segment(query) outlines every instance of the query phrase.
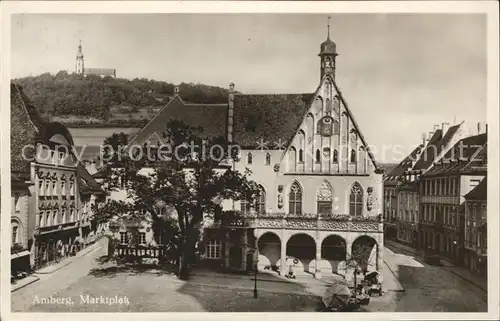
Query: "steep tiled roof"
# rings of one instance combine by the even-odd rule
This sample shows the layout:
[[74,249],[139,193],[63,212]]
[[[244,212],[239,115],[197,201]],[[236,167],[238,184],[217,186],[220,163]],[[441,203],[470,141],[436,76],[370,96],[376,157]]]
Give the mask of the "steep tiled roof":
[[418,170],[425,170],[429,168],[433,164],[434,160],[438,154],[440,149],[440,143],[442,139],[442,130],[438,128],[434,133],[426,146],[419,159],[416,163],[413,169]]
[[440,162],[434,165],[425,175],[439,175],[447,173],[469,173],[486,174],[487,146],[487,133],[483,134],[477,135],[464,138],[459,141],[441,158]]
[[248,148],[255,148],[260,140],[268,141],[271,146],[280,139],[287,144],[291,141],[303,120],[307,111],[310,106],[313,94],[273,94],[251,95],[241,95],[237,94],[234,98],[234,139],[240,146]]
[[445,134],[441,141],[439,145],[440,149],[439,152],[440,152],[449,145],[453,137],[458,131],[460,127],[461,123],[457,125],[451,126]]
[[[36,140],[44,126],[44,122],[41,118],[36,109],[31,103],[24,93],[21,87],[12,82],[10,95],[11,101],[11,172],[30,173],[30,162],[23,157],[23,147],[26,146],[35,144]],[[32,149],[28,149],[27,152],[30,150],[35,151]]]
[[108,166],[105,165],[98,169],[98,171],[91,176],[95,179],[102,179],[107,177],[110,175],[110,171]]
[[397,180],[401,175],[405,173],[406,170],[411,169],[419,154],[423,147],[423,145],[419,145],[421,146],[418,146],[406,157],[396,166],[389,172],[385,175],[386,180],[388,181]]
[[384,176],[386,176],[388,174],[398,166],[398,163],[378,163],[379,167],[384,171]]
[[167,123],[171,120],[181,121],[185,124],[192,127],[200,127],[203,129],[202,136],[207,138],[222,137],[226,137],[227,119],[227,104],[192,104],[184,103],[179,96],[175,96],[142,130],[138,132],[136,136],[129,142],[129,146],[137,144],[144,144],[152,134],[165,132]]
[[[268,146],[272,146],[276,143],[282,142],[282,146],[286,146],[290,143],[304,119],[313,99],[320,88],[319,85],[315,93],[295,94],[253,94],[249,95],[237,93],[234,95],[233,132],[234,142],[244,148],[255,149],[261,140],[268,142]],[[160,133],[164,131],[169,120],[176,120],[181,121],[190,126],[203,128],[203,137],[227,136],[228,104],[186,104],[180,97],[176,96],[129,142],[129,146],[145,143],[155,133]],[[353,123],[364,146],[368,146],[338,87],[333,80],[334,86],[343,104],[346,108],[349,117]],[[378,168],[372,153],[368,150],[369,155],[375,167]]]
[[482,200],[486,201],[487,199],[487,177],[485,177],[478,185],[467,194],[463,197],[468,200]]
[[77,167],[77,171],[80,178],[81,179],[80,184],[80,190],[83,192],[89,191],[98,193],[103,192],[103,191],[99,183],[97,183],[93,177],[92,177],[81,163],[79,163]]

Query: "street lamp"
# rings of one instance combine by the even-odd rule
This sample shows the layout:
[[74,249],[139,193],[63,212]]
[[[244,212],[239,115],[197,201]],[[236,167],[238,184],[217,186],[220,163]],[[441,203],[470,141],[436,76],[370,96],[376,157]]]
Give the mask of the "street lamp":
[[254,258],[253,264],[254,270],[254,287],[253,294],[254,298],[256,298],[258,297],[257,284],[258,264],[258,259],[256,255],[255,256],[256,250],[254,249],[250,249],[249,252]]
[[257,267],[258,259],[256,258],[254,262],[254,298],[256,298],[258,297],[257,286],[257,275],[258,271]]

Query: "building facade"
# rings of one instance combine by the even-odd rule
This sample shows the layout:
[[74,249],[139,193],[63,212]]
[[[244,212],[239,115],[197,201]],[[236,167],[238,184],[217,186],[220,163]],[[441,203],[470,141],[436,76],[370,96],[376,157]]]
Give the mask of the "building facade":
[[[421,176],[429,170],[435,162],[441,159],[454,145],[458,141],[465,136],[467,136],[467,132],[464,127],[464,122],[451,126],[447,123],[443,123],[440,125],[434,125],[433,130],[427,135],[423,135],[423,142],[418,146],[390,172],[385,176],[384,183],[384,188],[386,192],[396,199],[396,208],[390,207],[397,214],[388,225],[396,229],[396,240],[403,243],[419,248],[423,246],[419,240],[420,230],[421,224],[419,224],[422,214],[420,207],[421,196],[420,185]],[[387,233],[391,231],[386,229]],[[394,206],[392,202],[390,206]]]
[[320,47],[320,81],[314,92],[303,94],[278,94],[256,95],[235,93],[232,83],[227,104],[188,104],[177,95],[135,136],[130,145],[157,144],[169,120],[180,120],[193,127],[202,127],[206,136],[226,136],[228,141],[240,147],[240,159],[228,165],[239,171],[252,170],[250,178],[260,185],[261,193],[256,204],[251,204],[245,200],[224,200],[224,209],[237,211],[244,216],[243,221],[213,222],[213,226],[206,226],[199,246],[205,249],[202,257],[206,262],[232,270],[251,270],[257,261],[259,268],[273,268],[284,274],[291,265],[298,272],[309,273],[319,278],[324,273],[342,272],[343,262],[363,246],[369,249],[369,269],[381,269],[383,254],[383,230],[381,202],[383,197],[382,174],[354,117],[336,83],[335,74],[337,53],[335,43],[328,38]]
[[435,163],[431,169],[423,175],[420,185],[421,193],[421,220],[420,224],[422,228],[421,241],[423,249],[430,249],[444,257],[460,265],[464,259],[465,213],[464,196],[481,183],[487,172],[486,164],[487,152],[487,133],[466,137],[455,144],[451,150],[447,152],[445,156]]
[[[39,267],[50,263],[56,259],[57,247],[68,253],[77,240],[84,244],[83,233],[90,225],[91,218],[83,216],[80,189],[82,182],[92,187],[88,190],[96,195],[102,192],[99,185],[94,181],[73,153],[73,140],[67,129],[61,123],[48,123],[43,121],[22,91],[20,87],[13,83],[11,87],[11,157],[12,177],[23,181],[24,185],[14,185],[12,190],[16,212],[13,218],[13,223],[18,225],[16,230],[20,239],[23,234],[23,241],[30,252],[30,266]],[[23,195],[18,191],[22,187]]]
[[30,269],[30,254],[29,250],[31,242],[29,227],[29,211],[28,202],[30,193],[28,181],[24,175],[14,174],[11,178],[11,238],[11,271],[14,276],[20,272],[27,271]]
[[397,230],[398,235],[397,236],[398,241],[414,247],[417,247],[419,213],[420,195],[419,196],[418,182],[402,181],[398,187],[398,193],[397,197],[398,201]]
[[487,178],[485,178],[471,191],[465,195],[465,210],[464,247],[465,249],[464,264],[469,270],[482,276],[487,278]]
[[413,167],[421,154],[428,141],[424,140],[423,144],[418,146],[394,168],[384,175],[384,236],[389,239],[399,240],[401,234],[398,230],[398,220],[400,216],[398,206],[400,203],[398,196],[402,185],[406,182],[405,172]]

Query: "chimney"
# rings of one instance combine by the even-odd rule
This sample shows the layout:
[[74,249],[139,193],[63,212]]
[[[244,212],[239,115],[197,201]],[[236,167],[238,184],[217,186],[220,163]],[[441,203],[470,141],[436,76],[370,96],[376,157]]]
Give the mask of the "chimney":
[[429,142],[432,137],[434,133],[434,131],[430,131],[432,132],[429,132],[428,140]]
[[483,134],[487,132],[487,124],[483,122],[478,122],[477,125],[477,132],[478,136],[479,134]]
[[233,126],[234,116],[233,117],[234,110],[234,89],[235,85],[234,83],[230,83],[229,87],[228,104],[228,119],[227,136],[228,142],[232,142],[233,140]]
[[441,127],[440,126],[436,124],[435,126],[434,124],[433,132],[437,132],[435,131],[437,130]]
[[428,141],[426,137],[426,133],[422,133],[421,137],[422,139],[422,143],[424,146],[425,147],[427,141]]
[[449,128],[450,127],[450,123],[445,122],[445,123],[440,124],[442,125],[441,129],[442,127],[442,134],[445,135]]

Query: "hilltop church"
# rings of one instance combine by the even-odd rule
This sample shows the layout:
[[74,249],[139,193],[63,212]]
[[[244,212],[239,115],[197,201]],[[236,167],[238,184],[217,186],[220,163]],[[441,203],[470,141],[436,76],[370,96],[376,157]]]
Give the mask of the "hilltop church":
[[257,261],[258,268],[278,271],[283,276],[292,265],[296,273],[306,273],[318,278],[330,273],[344,273],[345,263],[357,246],[366,245],[371,249],[368,270],[381,270],[383,259],[383,229],[381,201],[383,193],[382,174],[354,117],[339,89],[335,75],[337,64],[337,49],[328,32],[328,38],[320,45],[319,60],[320,81],[311,92],[296,94],[239,94],[231,83],[227,104],[191,104],[182,100],[177,90],[171,101],[130,141],[130,145],[159,144],[167,123],[174,118],[191,126],[202,127],[204,134],[211,137],[224,136],[231,142],[241,147],[241,157],[232,164],[235,169],[243,171],[247,168],[252,171],[251,179],[260,184],[261,194],[253,205],[244,200],[231,200],[223,204],[226,209],[239,209],[245,216],[244,222],[214,222],[205,226],[201,243],[203,261],[229,270],[246,271],[253,270]]
[[104,68],[85,68],[84,65],[84,58],[81,41],[80,41],[77,52],[75,69],[75,73],[77,74],[81,74],[85,76],[90,75],[96,75],[102,77],[110,76],[111,77],[116,78],[116,69]]

